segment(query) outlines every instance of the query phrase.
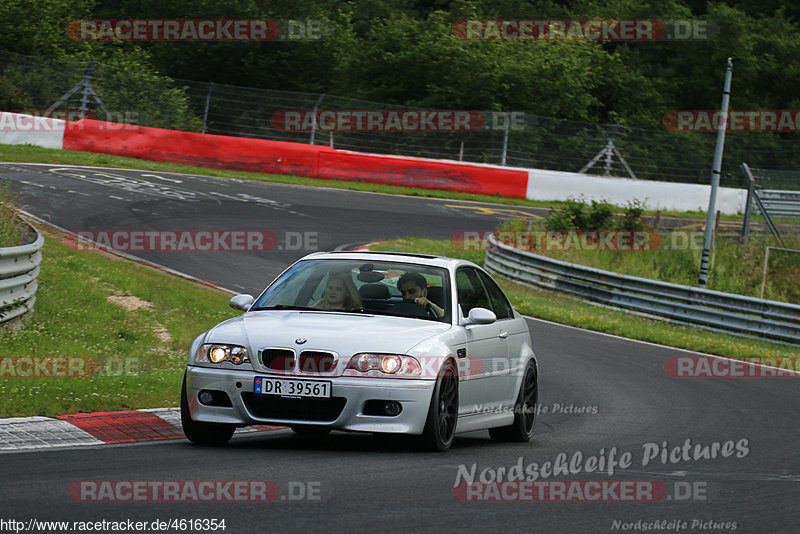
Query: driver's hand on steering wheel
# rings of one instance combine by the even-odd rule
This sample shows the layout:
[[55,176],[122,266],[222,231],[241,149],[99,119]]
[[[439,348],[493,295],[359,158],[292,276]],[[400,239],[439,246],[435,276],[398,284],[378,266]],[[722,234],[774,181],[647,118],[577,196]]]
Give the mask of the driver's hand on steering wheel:
[[413,300],[416,304],[426,309],[430,308],[436,316],[438,318],[443,316],[444,312],[442,309],[425,297],[418,297]]

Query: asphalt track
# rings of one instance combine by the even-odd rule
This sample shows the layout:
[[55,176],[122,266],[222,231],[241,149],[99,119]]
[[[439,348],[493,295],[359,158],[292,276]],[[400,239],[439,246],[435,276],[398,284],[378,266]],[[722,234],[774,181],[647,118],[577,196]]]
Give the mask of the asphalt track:
[[257,292],[292,262],[310,252],[404,236],[447,238],[461,230],[493,230],[500,219],[543,211],[509,206],[488,205],[439,199],[404,197],[400,202],[396,196],[209,177],[99,168],[22,164],[0,164],[0,180],[9,180],[20,194],[23,207],[51,223],[74,232],[106,233],[136,231],[255,231],[275,235],[274,247],[267,251],[211,252],[133,251],[138,257],[194,275],[203,280],[238,291]]
[[[323,440],[301,438],[284,429],[240,436],[221,449],[198,447],[181,440],[4,454],[0,459],[0,519],[78,521],[125,520],[226,519],[226,532],[346,532],[376,531],[419,532],[601,532],[671,531],[704,532],[800,532],[800,519],[796,507],[800,493],[800,459],[797,453],[797,414],[800,404],[796,378],[672,378],[664,369],[665,361],[684,352],[533,320],[529,322],[540,367],[540,412],[533,441],[524,445],[492,443],[485,431],[461,435],[447,454],[413,452],[404,439],[335,433]],[[29,212],[70,230],[268,229],[280,236],[284,232],[316,232],[320,249],[409,234],[448,238],[454,231],[489,227],[506,212],[483,213],[478,204],[306,188],[185,176],[142,177],[142,171],[50,171],[47,166],[0,165],[0,179],[11,180]],[[580,450],[584,456],[572,473],[539,480],[652,481],[667,491],[660,500],[647,502],[462,502],[453,490],[459,475],[472,471],[490,478],[501,468],[512,475],[515,464],[536,473],[563,453],[569,460]],[[281,493],[272,502],[96,502],[68,493],[71,484],[84,481],[273,481]],[[141,253],[147,259],[232,289],[255,292],[304,250],[277,250],[257,253]],[[668,454],[689,440],[690,448],[728,444],[734,454],[685,459]],[[600,472],[590,470],[587,457],[609,460],[613,449],[617,458],[628,452],[631,464]],[[142,182],[165,185],[184,192],[157,192]]]

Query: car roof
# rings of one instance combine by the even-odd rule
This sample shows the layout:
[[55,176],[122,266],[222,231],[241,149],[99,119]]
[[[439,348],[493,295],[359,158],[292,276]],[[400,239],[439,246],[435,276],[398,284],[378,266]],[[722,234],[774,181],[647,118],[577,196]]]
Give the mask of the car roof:
[[445,268],[454,268],[460,265],[469,265],[474,266],[475,264],[469,261],[442,256],[431,255],[415,253],[395,252],[361,251],[330,251],[326,252],[316,252],[308,255],[302,258],[303,260],[308,259],[339,259],[373,261],[382,261],[407,263],[430,266],[435,266]]

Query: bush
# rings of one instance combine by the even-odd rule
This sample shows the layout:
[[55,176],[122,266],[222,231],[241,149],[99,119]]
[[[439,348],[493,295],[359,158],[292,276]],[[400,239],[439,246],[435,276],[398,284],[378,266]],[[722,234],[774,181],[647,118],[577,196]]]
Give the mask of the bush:
[[616,226],[619,230],[634,231],[645,230],[645,225],[641,218],[644,211],[645,202],[637,199],[633,199],[627,203],[622,216],[618,220]]
[[584,199],[570,198],[565,202],[565,206],[550,213],[544,222],[544,228],[549,231],[582,230],[595,230],[608,229],[612,226],[614,215],[612,206],[606,200],[598,201],[592,200],[589,206]]

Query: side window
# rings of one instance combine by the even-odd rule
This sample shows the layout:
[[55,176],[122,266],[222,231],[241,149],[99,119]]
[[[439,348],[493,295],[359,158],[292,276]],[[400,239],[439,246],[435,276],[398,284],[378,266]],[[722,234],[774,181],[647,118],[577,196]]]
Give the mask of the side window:
[[513,312],[510,304],[500,288],[498,286],[486,273],[479,271],[479,275],[489,295],[492,306],[490,309],[494,312],[498,320],[509,318],[513,317]]
[[479,307],[492,309],[489,298],[479,278],[476,270],[471,268],[461,268],[457,271],[456,280],[458,295],[458,300],[465,318],[472,308]]

